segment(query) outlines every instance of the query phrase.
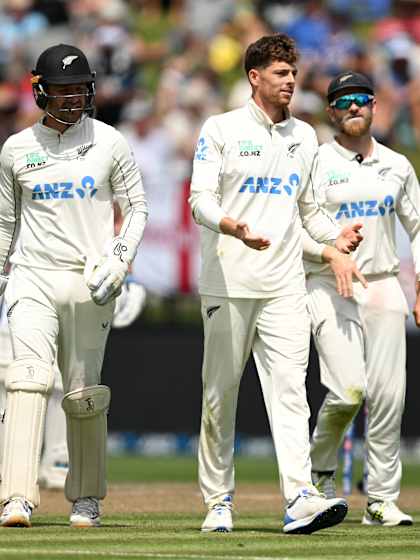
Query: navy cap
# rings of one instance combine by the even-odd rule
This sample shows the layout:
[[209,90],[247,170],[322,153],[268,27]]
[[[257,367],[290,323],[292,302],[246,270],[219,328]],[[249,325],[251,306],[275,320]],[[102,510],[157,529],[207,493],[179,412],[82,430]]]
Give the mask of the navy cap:
[[351,71],[347,71],[340,74],[330,82],[327,92],[327,98],[329,103],[341,95],[345,95],[346,91],[350,90],[354,92],[360,92],[374,95],[374,90],[373,85],[369,78],[362,74]]
[[75,84],[93,82],[95,75],[91,70],[87,59],[84,53],[75,46],[63,44],[57,44],[46,49],[39,57],[35,69],[31,72],[35,76],[40,76],[40,81],[46,84]]

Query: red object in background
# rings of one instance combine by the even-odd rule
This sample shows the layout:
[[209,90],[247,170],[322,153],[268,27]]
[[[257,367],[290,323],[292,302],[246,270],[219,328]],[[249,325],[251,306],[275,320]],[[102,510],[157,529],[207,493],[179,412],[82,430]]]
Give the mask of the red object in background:
[[180,221],[180,233],[181,239],[179,251],[179,291],[182,293],[191,293],[193,288],[191,284],[191,268],[192,264],[191,259],[191,233],[193,221],[192,219],[191,210],[188,201],[190,190],[190,179],[186,179],[182,185],[182,201],[180,207],[181,212]]
[[383,19],[376,23],[374,30],[374,36],[375,40],[381,43],[387,41],[391,39],[397,35],[406,32],[405,26],[401,20],[396,18],[391,17]]

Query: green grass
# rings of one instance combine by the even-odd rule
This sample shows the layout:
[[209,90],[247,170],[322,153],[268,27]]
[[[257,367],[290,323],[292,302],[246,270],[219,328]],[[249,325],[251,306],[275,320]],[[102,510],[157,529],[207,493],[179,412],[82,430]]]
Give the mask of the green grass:
[[[224,559],[240,560],[251,559],[270,560],[276,558],[309,559],[313,560],[352,559],[364,559],[401,560],[420,557],[419,530],[415,527],[382,529],[361,527],[359,512],[354,512],[339,526],[308,536],[288,536],[280,533],[277,519],[273,516],[263,515],[258,516],[244,515],[236,523],[235,531],[231,534],[202,534],[197,530],[202,516],[168,515],[115,516],[107,519],[101,529],[87,530],[73,530],[67,527],[67,519],[62,517],[55,518],[38,516],[31,530],[3,529],[0,535],[0,558],[22,560],[26,559],[47,560],[62,558],[69,560],[100,558],[116,559],[120,558],[193,559],[209,560]],[[416,512],[416,521],[420,522],[420,512]]]
[[[132,455],[123,457],[110,457],[108,461],[108,479],[112,482],[154,482],[170,480],[176,482],[194,482],[197,478],[197,467],[196,460],[188,456],[160,457],[143,457]],[[238,457],[235,462],[236,481],[245,482],[277,482],[278,478],[277,467],[274,458],[252,458]],[[403,468],[403,480],[404,486],[420,487],[420,466],[416,464],[406,464]],[[357,482],[362,476],[362,464],[358,461],[355,465],[354,478]],[[338,473],[338,482],[341,482],[341,473]]]
[[[103,559],[116,560],[124,558],[133,559],[196,560],[241,560],[308,559],[312,560],[361,559],[402,560],[420,558],[420,509],[411,512],[417,524],[413,527],[381,528],[362,527],[360,523],[361,511],[352,508],[345,521],[338,526],[309,536],[288,536],[281,533],[277,511],[254,515],[249,512],[240,514],[235,521],[235,531],[231,534],[201,534],[198,529],[202,520],[202,514],[168,514],[160,513],[146,514],[108,515],[104,517],[102,528],[87,530],[69,529],[67,516],[34,515],[32,530],[0,529],[0,560],[82,560]],[[109,481],[114,482],[155,482],[172,480],[182,482],[196,481],[196,463],[190,458],[144,458],[134,457],[109,458]],[[238,458],[236,471],[238,481],[256,483],[278,482],[276,468],[272,460]],[[420,470],[418,466],[407,466],[405,470],[404,486],[420,487]]]
[[[187,456],[181,456],[157,458],[153,457],[149,458],[135,456],[126,456],[123,462],[120,457],[110,457],[108,463],[109,480],[115,482],[153,482],[170,480],[176,482],[194,482],[197,478],[197,463],[195,459]],[[237,480],[248,482],[268,482],[277,480],[277,468],[273,459],[260,459],[240,458],[235,461]]]

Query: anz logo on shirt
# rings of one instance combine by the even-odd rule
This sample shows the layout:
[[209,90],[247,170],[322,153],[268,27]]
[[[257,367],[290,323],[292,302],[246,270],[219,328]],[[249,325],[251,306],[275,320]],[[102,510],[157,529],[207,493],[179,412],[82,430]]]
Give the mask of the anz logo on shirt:
[[346,203],[342,203],[335,217],[336,221],[342,218],[368,217],[389,215],[395,212],[393,196],[387,195],[382,202],[375,200],[370,200]]
[[71,182],[56,182],[40,184],[36,184],[32,192],[32,200],[68,199],[75,199],[93,198],[96,194],[98,189],[95,186],[95,180],[90,176],[86,176],[82,178],[80,185],[76,185]]
[[290,196],[293,194],[293,189],[298,187],[300,183],[300,178],[298,174],[292,173],[289,177],[287,182],[283,182],[283,178],[273,177],[248,177],[239,189],[239,193],[262,194],[266,194],[279,195],[283,192]]
[[200,137],[197,143],[194,158],[196,160],[204,161],[208,158],[207,157],[208,146],[204,137]]

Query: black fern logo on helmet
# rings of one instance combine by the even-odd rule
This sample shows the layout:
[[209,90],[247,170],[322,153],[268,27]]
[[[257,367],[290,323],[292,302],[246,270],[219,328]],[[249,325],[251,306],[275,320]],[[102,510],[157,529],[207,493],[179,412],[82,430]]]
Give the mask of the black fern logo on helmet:
[[70,66],[73,62],[75,60],[80,57],[76,56],[78,55],[69,55],[62,59],[62,69],[65,70],[67,66]]

